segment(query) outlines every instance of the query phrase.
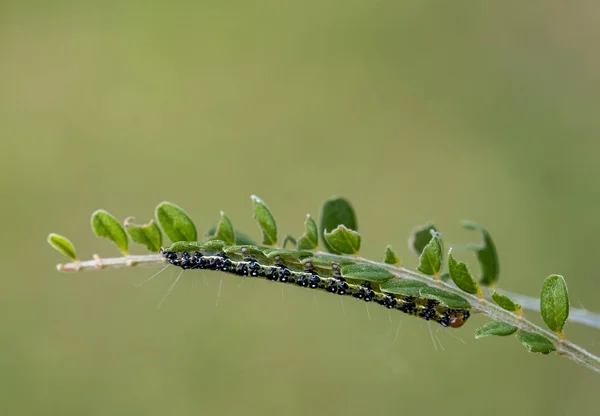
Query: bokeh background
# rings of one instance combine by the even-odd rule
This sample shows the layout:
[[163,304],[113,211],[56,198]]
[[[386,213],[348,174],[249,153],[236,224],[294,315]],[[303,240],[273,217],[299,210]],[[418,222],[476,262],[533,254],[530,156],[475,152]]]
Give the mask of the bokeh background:
[[[407,266],[417,265],[405,242],[413,226],[434,220],[448,245],[479,241],[479,235],[461,229],[457,222],[465,217],[486,225],[495,239],[501,259],[501,287],[537,297],[543,278],[552,272],[566,275],[573,303],[599,312],[600,277],[597,266],[599,180],[600,10],[596,2],[442,2],[363,0],[273,1],[10,1],[0,2],[0,180],[2,225],[0,295],[0,413],[4,415],[208,415],[403,414],[589,414],[597,410],[598,375],[563,358],[528,354],[514,338],[474,340],[473,332],[485,319],[476,317],[460,330],[449,330],[373,306],[367,315],[364,302],[345,301],[288,287],[207,273],[186,273],[161,309],[156,306],[178,272],[170,269],[143,287],[134,287],[157,270],[144,268],[60,275],[53,267],[64,259],[45,243],[48,232],[62,233],[75,242],[80,257],[117,255],[110,242],[92,237],[88,217],[96,207],[147,222],[162,199],[180,204],[191,214],[202,232],[218,220],[219,210],[225,210],[238,228],[258,237],[249,196],[259,194],[275,213],[281,231],[301,235],[305,213],[318,214],[321,201],[335,193],[353,200],[363,235],[363,256],[379,259],[386,244],[393,244]],[[570,324],[567,335],[598,354],[598,331]],[[458,253],[478,272],[472,253]],[[216,303],[220,279],[223,293]]]

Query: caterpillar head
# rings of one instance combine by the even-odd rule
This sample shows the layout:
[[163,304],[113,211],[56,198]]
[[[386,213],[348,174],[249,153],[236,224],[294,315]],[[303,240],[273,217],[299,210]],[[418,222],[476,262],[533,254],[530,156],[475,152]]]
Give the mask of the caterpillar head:
[[453,328],[458,328],[460,327],[466,322],[470,315],[468,311],[464,310],[457,310],[452,312],[449,316],[449,326]]

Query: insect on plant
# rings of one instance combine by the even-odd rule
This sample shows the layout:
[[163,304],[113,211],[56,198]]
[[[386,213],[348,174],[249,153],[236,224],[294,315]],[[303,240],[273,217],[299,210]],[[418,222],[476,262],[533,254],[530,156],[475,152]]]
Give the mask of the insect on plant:
[[[323,203],[318,225],[310,214],[305,217],[305,233],[297,239],[287,235],[280,246],[275,218],[262,199],[253,195],[251,199],[255,218],[262,232],[262,242],[258,244],[245,234],[235,230],[229,217],[222,212],[219,222],[199,241],[195,223],[182,208],[169,202],[162,202],[155,208],[155,218],[144,225],[135,224],[130,216],[122,224],[106,210],[96,210],[91,217],[92,229],[97,236],[108,238],[115,243],[122,253],[122,257],[104,258],[94,255],[92,260],[79,261],[72,242],[57,234],[49,234],[48,241],[53,247],[71,259],[70,263],[57,265],[57,269],[63,272],[143,265],[172,265],[185,270],[208,270],[224,272],[245,278],[266,280],[378,304],[386,308],[435,322],[450,329],[464,327],[473,313],[485,314],[492,320],[474,331],[476,338],[514,335],[531,352],[549,354],[554,352],[567,357],[595,371],[600,373],[600,358],[567,340],[563,329],[567,320],[600,328],[600,316],[587,311],[570,310],[566,281],[561,275],[550,275],[543,282],[540,300],[493,291],[499,277],[499,266],[496,248],[488,231],[479,225],[469,221],[462,223],[465,228],[477,231],[482,235],[482,243],[469,246],[475,253],[480,264],[482,277],[476,282],[466,264],[457,260],[450,249],[447,254],[447,272],[444,272],[443,245],[440,234],[432,223],[416,228],[410,238],[410,246],[419,257],[417,271],[404,268],[391,246],[387,246],[381,263],[360,257],[361,240],[353,207],[346,199],[334,196]],[[525,318],[524,309],[539,310],[548,329],[536,325]],[[147,247],[151,254],[129,255],[129,240]],[[163,233],[172,241],[171,246],[163,247]]]

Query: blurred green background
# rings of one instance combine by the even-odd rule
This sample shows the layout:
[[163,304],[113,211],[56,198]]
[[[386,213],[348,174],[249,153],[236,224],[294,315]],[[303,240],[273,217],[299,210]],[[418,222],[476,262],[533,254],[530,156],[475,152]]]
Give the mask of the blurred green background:
[[[92,237],[88,217],[95,208],[105,208],[117,216],[149,220],[158,201],[167,200],[183,205],[203,231],[216,222],[223,208],[237,227],[257,236],[249,195],[259,194],[276,214],[281,232],[300,235],[306,212],[318,215],[320,202],[334,193],[351,199],[358,213],[365,257],[381,258],[385,244],[393,244],[408,267],[417,264],[405,241],[413,226],[434,220],[448,244],[478,241],[478,234],[462,230],[457,222],[466,217],[486,225],[495,239],[502,262],[501,287],[537,297],[543,278],[552,272],[566,275],[573,306],[600,311],[597,265],[600,127],[597,114],[600,95],[600,8],[595,2],[444,2],[351,0],[162,2],[14,1],[0,2],[0,186],[4,221],[0,254],[3,268],[0,280],[0,414],[9,415],[390,414],[589,414],[597,410],[598,375],[563,358],[528,354],[515,339],[474,339],[473,332],[485,319],[476,316],[460,330],[449,330],[400,314],[372,306],[368,317],[364,303],[330,297],[265,282],[241,282],[238,277],[186,272],[160,311],[156,306],[177,273],[170,269],[143,287],[133,287],[156,271],[144,268],[60,275],[53,267],[63,259],[45,243],[48,232],[62,233],[75,242],[80,257],[117,255],[110,242]],[[570,324],[567,335],[598,354],[599,332]],[[460,251],[459,256],[477,270],[473,255]],[[216,307],[217,290],[222,277],[222,295]]]

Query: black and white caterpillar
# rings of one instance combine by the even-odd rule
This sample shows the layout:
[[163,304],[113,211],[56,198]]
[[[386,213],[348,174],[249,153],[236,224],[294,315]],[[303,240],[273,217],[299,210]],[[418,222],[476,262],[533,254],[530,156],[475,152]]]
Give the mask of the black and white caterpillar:
[[[161,249],[161,253],[171,264],[186,270],[194,269],[219,271],[244,277],[264,279],[305,288],[325,291],[329,293],[356,298],[368,302],[374,302],[389,309],[396,309],[408,314],[434,321],[445,327],[457,328],[462,326],[470,316],[469,309],[455,309],[444,306],[434,299],[386,293],[380,290],[379,285],[366,281],[344,278],[339,271],[339,265],[333,264],[329,274],[321,273],[312,268],[310,261],[304,264],[303,270],[296,270],[280,261],[273,264],[263,264],[256,258],[250,255],[242,256],[223,252],[213,253],[165,251]],[[233,257],[243,257],[237,260]]]

